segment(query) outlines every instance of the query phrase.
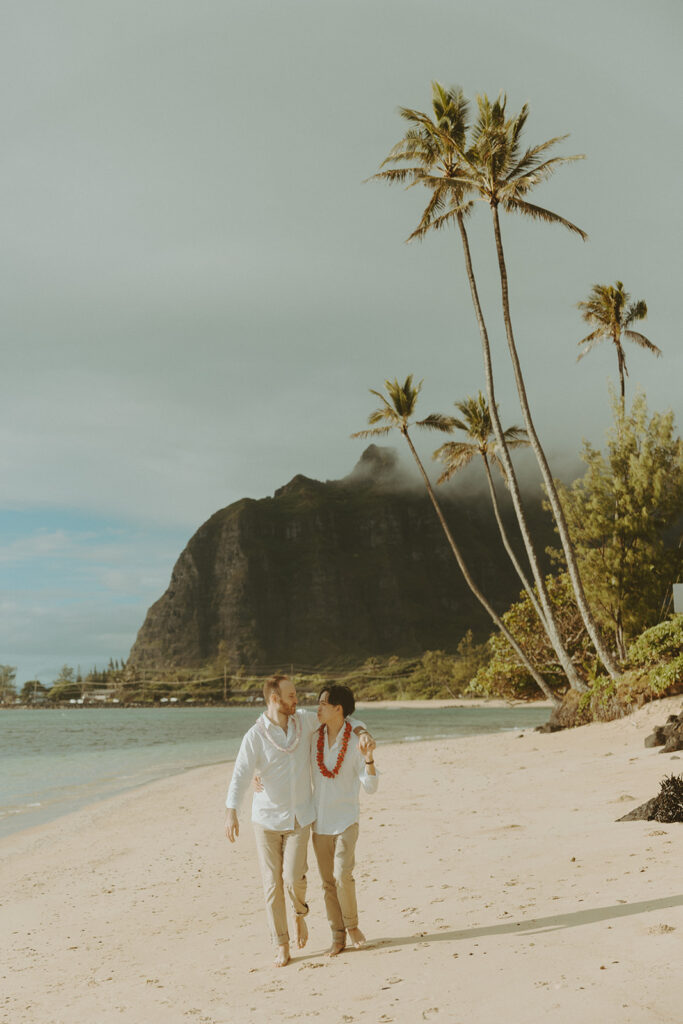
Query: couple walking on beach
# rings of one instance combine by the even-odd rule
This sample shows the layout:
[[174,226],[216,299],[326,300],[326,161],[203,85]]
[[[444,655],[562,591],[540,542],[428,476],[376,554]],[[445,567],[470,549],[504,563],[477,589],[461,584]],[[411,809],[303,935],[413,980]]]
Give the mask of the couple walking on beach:
[[358,827],[360,786],[372,794],[379,784],[374,761],[375,742],[362,723],[352,717],[356,702],[348,687],[333,685],[321,690],[317,712],[297,710],[296,688],[288,676],[273,676],[264,684],[265,711],[242,739],[226,800],[225,834],[232,843],[239,834],[238,812],[255,776],[259,779],[251,808],[258,858],[263,880],[267,918],[276,951],[275,966],[285,966],[290,959],[285,890],[295,911],[297,946],[302,949],[308,939],[306,891],[307,849],[312,827],[314,849],[323,885],[326,912],[333,935],[329,955],[335,956],[344,950],[347,940],[358,949],[366,942],[359,928],[353,871]]

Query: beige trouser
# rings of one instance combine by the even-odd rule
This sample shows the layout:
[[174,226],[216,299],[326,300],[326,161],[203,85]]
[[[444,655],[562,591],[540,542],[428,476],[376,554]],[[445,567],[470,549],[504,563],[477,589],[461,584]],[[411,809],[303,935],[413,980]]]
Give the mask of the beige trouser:
[[301,827],[295,822],[295,829],[279,832],[266,829],[254,822],[256,846],[263,882],[267,919],[273,940],[276,945],[281,945],[289,941],[285,900],[286,889],[296,915],[305,916],[308,912],[308,906],[305,901],[306,893],[307,850],[310,826]]
[[346,929],[358,927],[358,917],[355,884],[353,869],[355,865],[355,850],[359,829],[358,823],[354,823],[339,835],[326,835],[313,833],[312,841],[323,885],[325,905],[334,940],[344,941]]

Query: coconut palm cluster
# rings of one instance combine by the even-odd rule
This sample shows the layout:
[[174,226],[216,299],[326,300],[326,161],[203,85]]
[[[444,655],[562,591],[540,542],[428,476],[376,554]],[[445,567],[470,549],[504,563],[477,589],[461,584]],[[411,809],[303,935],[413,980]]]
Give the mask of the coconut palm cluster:
[[[511,453],[516,447],[529,446],[534,452],[556,528],[574,599],[598,660],[613,680],[620,678],[620,663],[600,631],[587,598],[561,500],[533,418],[512,321],[508,278],[500,214],[514,214],[564,228],[581,239],[588,237],[582,229],[558,213],[531,201],[534,190],[564,165],[583,159],[582,155],[558,155],[554,150],[568,136],[558,136],[532,146],[523,142],[530,110],[526,104],[516,113],[509,113],[504,93],[492,101],[485,93],[477,96],[473,107],[459,87],[448,88],[434,81],[430,113],[407,107],[398,108],[407,129],[370,180],[426,189],[429,198],[408,242],[450,227],[457,229],[464,257],[464,266],[480,335],[485,391],[455,402],[459,417],[434,413],[415,422],[416,427],[461,435],[439,447],[433,455],[445,465],[439,481],[445,482],[477,456],[482,459],[503,543],[571,689],[581,692],[589,690],[589,683],[579,672],[564,644],[531,534]],[[524,424],[504,429],[499,414],[488,326],[477,283],[468,236],[468,222],[478,205],[488,206],[499,273],[501,310],[509,356]],[[386,379],[384,392],[372,391],[382,404],[368,417],[369,428],[352,436],[368,437],[397,429],[405,439],[420,470],[454,556],[468,584],[512,645],[520,662],[533,671],[523,651],[473,583],[472,575],[446,523],[431,484],[409,436],[420,388],[411,375],[403,382]],[[657,355],[661,351],[648,339],[632,330],[632,324],[646,315],[648,309],[642,300],[632,304],[620,281],[614,288],[595,285],[587,302],[578,305],[594,330],[580,342],[583,354],[605,337],[616,345],[623,399],[626,367],[621,338],[626,337]],[[511,496],[529,568],[521,566],[502,522],[491,468],[498,471]],[[532,676],[547,696],[548,689],[535,669]]]

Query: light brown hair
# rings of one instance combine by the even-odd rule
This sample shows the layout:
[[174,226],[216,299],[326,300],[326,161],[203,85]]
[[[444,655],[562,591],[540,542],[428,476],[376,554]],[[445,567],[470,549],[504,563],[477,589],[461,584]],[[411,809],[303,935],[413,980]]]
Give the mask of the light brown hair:
[[289,677],[283,674],[275,674],[267,679],[263,687],[263,695],[265,703],[268,704],[269,701],[273,694],[280,695],[280,684],[288,679]]

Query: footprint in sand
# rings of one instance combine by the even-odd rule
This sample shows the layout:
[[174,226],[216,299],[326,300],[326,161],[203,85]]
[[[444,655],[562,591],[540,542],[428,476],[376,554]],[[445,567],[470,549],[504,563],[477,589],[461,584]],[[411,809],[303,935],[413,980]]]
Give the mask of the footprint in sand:
[[667,924],[658,924],[660,925],[653,926],[648,929],[648,934],[654,935],[659,934],[665,934],[673,932],[677,929],[674,927]]

